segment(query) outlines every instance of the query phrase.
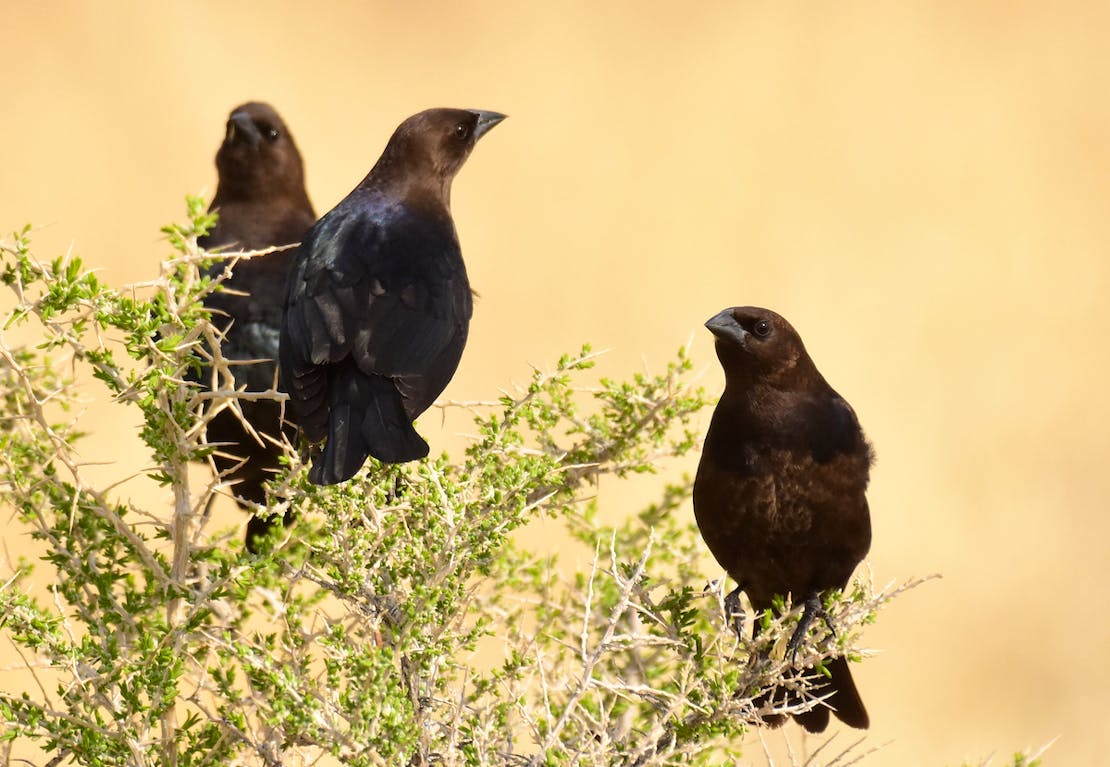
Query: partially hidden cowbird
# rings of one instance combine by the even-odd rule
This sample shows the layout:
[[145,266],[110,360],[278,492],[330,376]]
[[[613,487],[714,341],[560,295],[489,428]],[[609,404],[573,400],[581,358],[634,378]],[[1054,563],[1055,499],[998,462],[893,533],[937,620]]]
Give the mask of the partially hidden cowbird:
[[406,119],[394,132],[378,161],[358,186],[311,229],[297,255],[289,280],[280,344],[281,378],[290,397],[291,415],[311,443],[325,443],[313,452],[309,480],[322,485],[341,483],[355,474],[369,455],[389,464],[424,458],[430,449],[412,424],[445,388],[457,368],[466,341],[473,300],[450,209],[450,184],[478,140],[506,116],[495,112],[453,109],[430,109]]
[[[793,327],[778,314],[759,307],[736,307],[722,311],[707,322],[725,375],[725,388],[711,421],[693,488],[694,511],[700,532],[716,560],[739,585],[726,602],[738,609],[739,592],[746,592],[754,609],[762,611],[772,607],[776,594],[806,606],[786,649],[791,658],[815,617],[823,612],[821,597],[828,590],[845,588],[856,566],[869,550],[871,535],[869,509],[865,494],[874,454],[850,405],[833,390],[818,371]],[[824,704],[793,716],[810,732],[821,732],[828,726],[830,706],[840,720],[853,727],[866,728],[870,721],[843,656],[827,662],[828,679],[819,676],[811,695],[828,697]],[[779,689],[761,699],[793,704],[799,699]],[[764,722],[775,727],[785,721],[782,715],[767,715]]]
[[[256,250],[299,243],[316,219],[305,189],[302,158],[283,120],[269,104],[251,102],[235,108],[228,118],[225,137],[217,153],[218,187],[210,207],[219,213],[216,227],[198,243],[208,250]],[[209,294],[203,303],[212,311],[212,321],[223,334],[221,352],[234,376],[235,388],[261,393],[276,387],[278,344],[285,286],[293,254],[289,249],[236,262],[222,289]],[[231,408],[216,413],[206,429],[209,443],[222,443],[213,459],[222,476],[232,483],[231,490],[243,509],[253,511],[252,504],[266,504],[263,484],[279,467],[282,409],[277,400],[239,399],[240,410],[258,436],[252,435]],[[267,532],[269,523],[253,516],[248,524],[246,540],[252,551],[254,538]],[[212,276],[222,273],[227,263],[218,261],[208,269]],[[208,385],[212,373],[205,371],[201,380]]]

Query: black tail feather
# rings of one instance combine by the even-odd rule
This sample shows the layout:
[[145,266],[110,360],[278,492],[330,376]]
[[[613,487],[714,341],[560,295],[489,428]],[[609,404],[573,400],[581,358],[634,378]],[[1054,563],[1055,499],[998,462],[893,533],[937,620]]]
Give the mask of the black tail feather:
[[267,517],[251,516],[247,525],[245,537],[245,544],[248,551],[253,554],[259,554],[262,550],[261,542],[270,536],[272,531],[280,527],[287,527],[295,521],[295,513],[290,510],[281,516]]
[[402,463],[425,458],[429,452],[429,446],[415,430],[405,410],[401,395],[391,380],[375,377],[368,380],[370,397],[362,421],[361,432],[370,455],[385,463]]
[[[867,729],[871,721],[853,680],[847,659],[843,657],[837,657],[826,662],[826,667],[832,676],[828,684],[836,692],[826,701],[839,720],[854,728]],[[823,694],[820,689],[817,694]]]
[[[830,712],[849,726],[861,729],[869,728],[869,717],[855,685],[846,658],[840,657],[826,661],[825,667],[831,676],[827,677],[819,675],[808,691],[808,698],[823,698],[822,702],[809,710],[791,716],[810,733],[823,733],[830,721]],[[760,695],[754,703],[757,709],[769,703],[777,707],[793,705],[802,702],[799,695],[782,687],[777,687]],[[786,714],[769,714],[762,717],[762,724],[771,727],[780,727],[786,720]],[[813,669],[792,671],[791,675],[816,674]]]
[[421,459],[428,455],[429,447],[415,430],[405,410],[401,396],[390,379],[377,376],[369,377],[354,373],[334,382],[327,441],[322,452],[314,457],[309,475],[310,482],[320,485],[336,484],[348,480],[361,468],[367,457],[372,456],[385,463],[399,463]]

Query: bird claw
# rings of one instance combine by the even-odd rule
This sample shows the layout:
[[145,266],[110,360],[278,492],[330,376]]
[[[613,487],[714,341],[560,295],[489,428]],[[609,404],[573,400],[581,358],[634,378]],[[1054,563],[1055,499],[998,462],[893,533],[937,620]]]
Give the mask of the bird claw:
[[831,631],[835,635],[830,619],[822,604],[819,593],[814,593],[807,596],[804,602],[804,609],[798,623],[787,644],[786,652],[793,664],[797,651],[800,646],[805,635],[815,619],[820,615]]
[[740,594],[743,588],[739,586],[724,597],[724,611],[726,620],[731,621],[733,629],[737,636],[738,640],[742,640],[744,633],[745,614],[740,601]]

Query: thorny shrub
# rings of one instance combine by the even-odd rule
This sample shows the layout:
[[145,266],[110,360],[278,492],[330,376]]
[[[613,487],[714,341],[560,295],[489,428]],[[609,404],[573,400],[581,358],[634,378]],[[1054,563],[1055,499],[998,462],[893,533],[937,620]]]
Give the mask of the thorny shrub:
[[[218,480],[192,487],[188,467],[218,448],[205,442],[205,420],[243,396],[283,397],[277,392],[237,393],[201,299],[221,283],[200,269],[212,260],[195,242],[215,222],[200,199],[189,198],[189,223],[164,229],[173,252],[156,279],[120,291],[103,283],[75,257],[42,263],[31,256],[29,227],[1,247],[0,278],[15,298],[3,331],[22,325],[42,341],[30,347],[13,346],[0,334],[0,503],[10,511],[8,542],[29,533],[43,552],[39,562],[12,562],[0,592],[0,633],[35,674],[29,693],[0,692],[0,752],[10,764],[44,753],[53,765],[468,765],[702,765],[734,763],[741,755],[758,691],[783,679],[782,647],[798,614],[769,622],[758,641],[736,639],[722,613],[723,591],[691,520],[689,479],[663,487],[659,501],[616,527],[598,522],[597,478],[649,472],[696,446],[692,418],[712,401],[690,382],[691,363],[683,349],[663,371],[585,388],[580,381],[597,360],[588,346],[533,374],[527,386],[487,403],[471,403],[476,434],[462,456],[441,455],[401,466],[371,465],[350,482],[329,488],[310,485],[296,447],[287,445],[288,468],[271,482],[271,513],[297,512],[297,525],[274,533],[263,555],[247,554],[236,530],[217,529],[209,513],[212,497],[227,490]],[[91,480],[74,447],[81,438],[75,405],[81,397],[107,398],[140,412],[151,476],[173,492],[167,508],[139,508]],[[836,653],[859,658],[859,631],[889,599],[917,582],[876,592],[862,579],[828,602],[832,635],[819,622],[798,656],[810,665]],[[531,551],[513,540],[516,529],[542,515],[593,556],[584,571],[568,572],[551,551]],[[195,384],[201,370],[212,370],[215,392]],[[856,757],[841,751],[828,764],[846,764]],[[49,598],[31,595],[45,581]]]

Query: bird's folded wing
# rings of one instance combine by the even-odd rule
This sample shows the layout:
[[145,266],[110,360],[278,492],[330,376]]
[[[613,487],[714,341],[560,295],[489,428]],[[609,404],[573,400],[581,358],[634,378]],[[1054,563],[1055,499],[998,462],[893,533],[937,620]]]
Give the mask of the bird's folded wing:
[[424,403],[424,389],[450,378],[465,340],[472,304],[468,281],[453,230],[437,231],[436,222],[390,221],[387,228],[375,217],[349,215],[319,224],[305,244],[306,251],[291,275],[282,348],[283,374],[294,398],[313,399],[325,395],[319,368],[351,359],[364,374],[394,378],[406,397]]

